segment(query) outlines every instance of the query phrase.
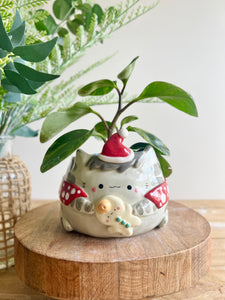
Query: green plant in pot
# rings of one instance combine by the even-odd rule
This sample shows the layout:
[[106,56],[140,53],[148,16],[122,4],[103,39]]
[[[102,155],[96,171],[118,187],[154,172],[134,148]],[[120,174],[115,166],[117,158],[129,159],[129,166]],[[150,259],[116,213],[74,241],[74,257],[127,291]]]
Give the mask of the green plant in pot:
[[[160,139],[143,129],[126,125],[139,117],[132,115],[121,118],[122,114],[137,102],[151,102],[157,98],[160,102],[165,102],[177,109],[193,116],[198,115],[196,106],[191,96],[182,89],[169,83],[160,81],[149,83],[138,96],[131,99],[123,98],[128,81],[133,71],[137,58],[137,56],[129,65],[118,74],[117,78],[123,84],[121,89],[118,83],[109,79],[98,80],[86,85],[79,90],[79,96],[86,97],[83,102],[78,102],[69,108],[49,115],[45,120],[42,127],[40,136],[41,142],[45,142],[56,135],[67,126],[88,113],[93,115],[101,120],[91,130],[79,129],[68,132],[57,139],[46,152],[41,168],[42,173],[49,170],[77,150],[76,154],[71,163],[63,179],[60,190],[61,210],[61,220],[64,228],[68,231],[75,230],[90,235],[100,237],[126,237],[146,232],[156,227],[165,225],[168,220],[167,204],[168,200],[168,189],[166,179],[171,173],[171,168],[164,156],[169,155],[169,150]],[[105,102],[103,97],[113,91],[117,93],[116,99],[117,107],[113,120],[109,121],[92,107]],[[92,136],[103,141],[103,147],[99,154],[89,154],[78,148]],[[129,147],[124,145],[124,139],[130,133],[135,133],[141,137],[141,141]],[[97,97],[96,102],[92,99]]]
[[59,78],[56,85],[52,84],[52,80],[56,79],[71,66],[78,62],[80,57],[84,55],[88,49],[99,43],[101,43],[115,31],[128,24],[149,11],[153,6],[139,6],[140,0],[123,1],[116,6],[112,6],[104,9],[97,3],[77,0],[72,1],[56,0],[51,3],[53,14],[46,11],[42,5],[49,1],[43,0],[32,1],[28,0],[23,0],[14,1],[2,0],[0,8],[0,133],[0,186],[4,186],[4,191],[0,190],[0,218],[6,221],[4,228],[10,228],[10,236],[4,231],[1,237],[2,242],[1,247],[5,251],[0,251],[0,268],[8,267],[13,264],[13,245],[14,241],[13,230],[14,224],[20,216],[26,212],[29,207],[31,190],[29,171],[24,163],[18,156],[12,155],[11,151],[12,141],[15,136],[34,137],[38,135],[38,131],[32,129],[28,125],[47,116],[50,112],[63,110],[72,104],[79,88],[75,84],[79,78],[111,57],[111,56],[96,62],[89,66],[84,70],[76,70],[75,74],[67,80]]

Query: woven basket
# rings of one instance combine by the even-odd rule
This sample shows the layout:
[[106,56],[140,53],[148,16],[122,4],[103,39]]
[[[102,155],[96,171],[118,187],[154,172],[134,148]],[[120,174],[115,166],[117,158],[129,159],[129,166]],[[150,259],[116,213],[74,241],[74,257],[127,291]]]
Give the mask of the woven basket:
[[24,162],[17,156],[12,156],[10,157],[0,158],[0,269],[7,268],[14,265],[14,228],[15,224],[19,218],[29,210],[31,193],[30,176],[28,169]]

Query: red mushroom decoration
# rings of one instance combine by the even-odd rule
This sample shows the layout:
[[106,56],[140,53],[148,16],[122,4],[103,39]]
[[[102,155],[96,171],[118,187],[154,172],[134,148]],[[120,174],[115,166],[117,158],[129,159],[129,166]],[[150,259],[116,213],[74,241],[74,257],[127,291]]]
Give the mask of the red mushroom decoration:
[[62,183],[60,191],[60,199],[63,204],[68,205],[75,199],[79,197],[88,197],[86,193],[78,186],[74,184],[68,182],[64,180]]
[[154,203],[157,207],[157,208],[161,208],[162,207],[167,203],[169,198],[168,193],[168,186],[166,180],[162,183],[162,184],[158,186],[146,193],[144,197],[148,199]]

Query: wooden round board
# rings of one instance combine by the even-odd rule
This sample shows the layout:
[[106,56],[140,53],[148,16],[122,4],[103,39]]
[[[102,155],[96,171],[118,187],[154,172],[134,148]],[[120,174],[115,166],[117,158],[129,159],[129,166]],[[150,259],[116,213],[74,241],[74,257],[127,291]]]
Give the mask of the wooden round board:
[[72,232],[68,233],[64,231],[61,225],[59,215],[60,203],[55,201],[32,210],[19,220],[15,228],[15,265],[18,276],[27,285],[50,297],[62,299],[102,300],[127,299],[141,299],[152,296],[163,295],[179,291],[195,284],[209,270],[210,262],[210,226],[206,219],[194,211],[174,201],[169,202],[169,222],[165,227],[156,229],[141,235],[128,238],[113,238],[107,239],[95,238]]

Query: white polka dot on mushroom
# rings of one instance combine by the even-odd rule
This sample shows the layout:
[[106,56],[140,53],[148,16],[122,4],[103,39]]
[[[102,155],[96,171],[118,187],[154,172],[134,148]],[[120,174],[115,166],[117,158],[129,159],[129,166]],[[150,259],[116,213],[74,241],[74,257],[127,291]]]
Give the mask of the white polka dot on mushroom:
[[76,192],[79,194],[82,192],[79,190]]
[[63,191],[61,195],[62,195],[63,198],[65,195],[65,191]]
[[67,201],[69,198],[69,193],[68,194],[67,192],[65,197]]
[[166,195],[164,194],[162,194],[162,198],[161,199],[162,203],[165,203],[166,201]]
[[68,186],[68,190],[70,190],[70,188],[72,187]]
[[71,191],[71,194],[75,194],[76,191],[74,187]]

